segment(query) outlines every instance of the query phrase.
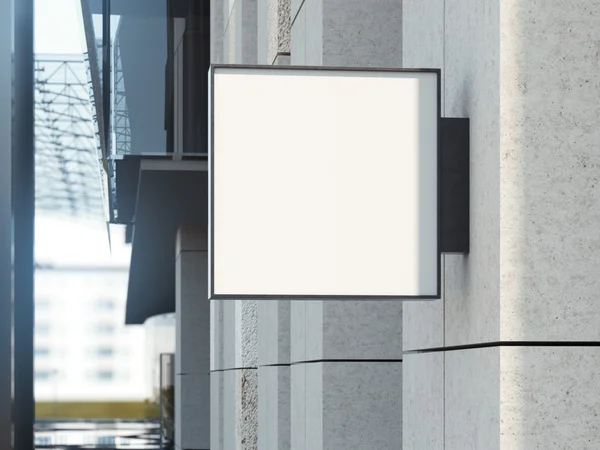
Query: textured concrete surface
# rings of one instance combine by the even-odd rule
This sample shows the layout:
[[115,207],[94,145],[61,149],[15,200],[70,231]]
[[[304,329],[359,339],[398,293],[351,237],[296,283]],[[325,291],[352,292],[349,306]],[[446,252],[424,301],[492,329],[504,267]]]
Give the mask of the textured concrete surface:
[[438,353],[412,354],[405,354],[402,367],[403,411],[402,417],[403,433],[403,450],[444,450],[444,366],[445,356],[443,352]]
[[256,64],[258,59],[258,14],[257,16],[258,7],[257,0],[230,0],[230,11],[227,22],[225,20],[224,41],[224,62],[231,64]]
[[[439,0],[403,0],[403,38],[402,65],[406,68],[443,68],[444,56],[444,2]],[[440,300],[424,302],[420,301],[403,302],[403,350],[408,350],[425,348],[440,347],[444,345],[444,298]],[[442,90],[444,85],[444,80],[442,76]],[[442,95],[442,104],[445,99]]]
[[402,302],[336,301],[291,302],[291,362],[297,362],[327,359],[402,359]]
[[222,395],[217,396],[213,395],[211,399],[218,402],[212,409],[219,412],[221,416],[219,420],[222,425],[222,450],[237,450],[256,449],[258,420],[258,376],[257,372],[258,358],[258,306],[256,301],[227,300],[219,302],[222,326],[220,330],[214,330],[218,334],[222,331],[223,352],[222,365],[212,370],[220,370],[223,375],[222,382]]
[[291,306],[290,301],[260,301],[257,306],[258,310],[258,334],[259,350],[258,361],[260,365],[282,364],[290,362],[290,312]]
[[224,417],[223,413],[224,401],[224,372],[211,372],[210,377],[211,388],[210,397],[210,449],[215,450],[224,450],[223,440],[224,430]]
[[211,34],[210,38],[211,50],[211,64],[223,63],[224,55],[223,53],[224,49],[224,25],[228,16],[225,15],[224,6],[225,0],[210,0],[211,14]]
[[402,302],[336,301],[309,301],[305,302],[292,302],[292,362],[326,359],[402,359]]
[[481,449],[597,449],[600,423],[597,408],[600,394],[597,388],[597,381],[600,374],[600,347],[543,347],[532,345],[521,347],[484,348],[434,353],[405,355],[403,373],[404,409],[404,449],[461,450],[466,448]]
[[258,381],[259,385],[258,398],[258,447],[262,450],[283,450],[290,449],[290,411],[290,366],[281,366],[279,367],[260,367],[258,373]]
[[257,367],[258,363],[258,301],[235,301],[236,323],[235,327],[236,337],[236,356],[235,363],[236,367],[240,367],[244,368],[251,367]]
[[224,360],[223,358],[225,353],[223,343],[223,308],[222,302],[216,301],[210,301],[210,324],[211,354],[210,371],[223,369],[224,365]]
[[307,0],[303,2],[293,1],[291,5],[292,28],[291,41],[292,63],[312,65],[345,66],[400,67],[402,63],[402,2],[397,0],[383,0],[370,3],[367,8],[362,0]]
[[243,369],[223,372],[223,450],[257,450],[258,399],[258,377],[256,369]]
[[291,0],[290,3],[291,16],[292,22],[294,21],[301,7],[305,1],[306,0]]
[[289,54],[281,54],[277,55],[273,63],[273,65],[290,65],[291,63],[291,55]]
[[307,385],[306,381],[307,371],[307,364],[291,365],[290,377],[291,375],[290,386],[290,410],[291,424],[290,437],[292,450],[307,450],[307,446],[306,423],[307,419],[306,400],[306,391]]
[[395,449],[402,448],[402,414],[401,363],[376,363],[336,362],[334,363],[316,363],[292,366],[292,449],[300,450]]
[[[490,450],[500,450],[500,414],[501,410],[500,397],[500,349],[496,347],[446,352],[445,357],[445,450],[483,449]],[[509,447],[503,448],[532,448],[530,447]]]
[[291,40],[290,44],[291,54],[291,65],[306,65],[306,15],[304,7],[299,9],[299,10],[293,21],[291,28]]
[[210,444],[210,400],[211,395],[209,374],[210,368],[210,305],[207,299],[208,291],[208,269],[207,238],[205,230],[183,226],[177,234],[176,279],[176,343],[175,366],[175,445],[182,449],[195,448],[207,448]]
[[600,39],[600,3],[581,0],[560,1],[550,4],[511,1],[502,4],[500,22],[502,41],[500,87],[501,109],[500,119],[501,135],[501,261],[502,316],[501,331],[503,339],[530,340],[599,340],[600,305],[597,300],[600,283],[596,268],[600,265],[600,193],[598,182],[600,155],[598,151],[600,106],[596,99],[600,93],[598,43]]
[[593,450],[599,447],[600,423],[598,408],[600,401],[600,391],[597,386],[600,375],[600,347],[513,347],[500,350],[502,371],[500,381],[501,411],[500,434],[501,449],[570,449]]
[[306,361],[306,311],[308,302],[302,301],[290,301],[290,357],[291,361]]
[[258,358],[259,362],[258,379],[259,387],[258,396],[258,445],[261,450],[284,450],[290,448],[290,366],[263,367],[264,365],[285,364],[290,363],[290,301],[258,301],[258,331],[259,351]]
[[[399,449],[402,445],[402,375],[400,362],[332,362],[303,364],[304,361],[328,359],[402,359],[402,304],[397,302],[307,301],[303,302],[291,302],[291,381],[291,448],[295,450],[345,449]],[[291,65],[387,66],[398,67],[401,62],[402,1],[365,2],[329,0],[292,0]]]
[[273,64],[279,54],[289,54],[290,50],[291,14],[290,10],[291,6],[290,0],[257,0],[258,45],[258,60],[259,64]]
[[322,0],[323,32],[323,65],[330,66],[349,66],[402,67],[402,1],[396,0],[379,0],[370,2],[366,8],[364,0]]
[[256,301],[225,300],[219,302],[222,309],[223,335],[223,366],[215,369],[224,369],[257,367],[258,363],[258,305]]
[[315,66],[319,66],[323,65],[323,23],[324,19],[323,14],[323,0],[305,0],[304,4],[300,7],[304,11],[306,24],[305,29],[306,62],[307,65]]
[[471,193],[470,209],[471,219],[471,250],[468,256],[446,256],[445,302],[446,312],[446,345],[458,345],[499,340],[499,328],[500,302],[500,193],[499,174],[500,154],[499,145],[500,129],[498,124],[500,99],[499,90],[500,44],[498,0],[484,0],[474,4],[468,0],[457,0],[446,3],[445,59],[444,76],[445,115],[449,117],[470,117]]

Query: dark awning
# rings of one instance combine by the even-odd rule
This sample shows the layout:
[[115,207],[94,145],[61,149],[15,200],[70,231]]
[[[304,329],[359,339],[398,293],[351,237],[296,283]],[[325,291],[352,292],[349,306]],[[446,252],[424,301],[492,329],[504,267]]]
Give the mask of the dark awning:
[[[164,159],[155,157],[128,156],[116,162],[117,178],[122,168],[123,180],[128,176],[133,185],[127,187],[127,191],[136,190],[136,194],[131,262],[129,276],[126,312],[126,324],[140,324],[150,317],[161,314],[175,312],[175,246],[177,228],[182,224],[196,225],[206,227],[208,216],[208,168],[205,157],[188,157],[183,160]],[[138,158],[138,177],[131,177],[132,158]]]

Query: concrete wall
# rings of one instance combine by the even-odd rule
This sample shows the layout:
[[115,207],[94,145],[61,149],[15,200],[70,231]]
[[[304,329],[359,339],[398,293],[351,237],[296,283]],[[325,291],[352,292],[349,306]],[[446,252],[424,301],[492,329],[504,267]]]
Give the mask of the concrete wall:
[[485,0],[481,1],[404,0],[403,64],[407,67],[441,66],[444,74],[443,99],[445,116],[471,117],[471,255],[444,257],[445,290],[442,302],[407,304],[404,311],[404,350],[427,352],[405,354],[404,379],[404,447],[408,449],[521,448],[596,448],[598,441],[596,407],[600,393],[591,383],[600,375],[597,325],[600,312],[596,297],[600,281],[593,272],[600,257],[600,237],[597,224],[600,207],[596,173],[599,162],[597,153],[600,81],[597,77],[600,5],[582,0],[547,2]]

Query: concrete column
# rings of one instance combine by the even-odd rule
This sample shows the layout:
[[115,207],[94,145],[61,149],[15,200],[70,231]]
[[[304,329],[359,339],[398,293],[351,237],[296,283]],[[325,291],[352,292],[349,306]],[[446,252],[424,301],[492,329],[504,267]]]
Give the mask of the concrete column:
[[599,402],[600,353],[598,334],[600,280],[596,273],[600,258],[600,198],[597,185],[599,108],[598,45],[600,38],[600,3],[581,0],[567,2],[481,1],[404,0],[404,64],[409,67],[436,66],[444,73],[443,99],[445,116],[471,117],[471,252],[468,257],[445,256],[444,301],[406,305],[404,315],[405,370],[404,375],[405,449],[465,449],[596,448],[598,440],[597,406]]
[[294,301],[291,305],[291,421],[291,449],[298,450],[388,448],[401,448],[402,416],[402,346],[402,307],[400,302],[336,301]]
[[[295,450],[368,449],[401,448],[402,416],[402,302],[294,301],[291,305],[291,448]],[[303,0],[291,0],[291,64],[372,67],[401,67],[402,2],[397,0]]]
[[176,262],[176,335],[175,378],[175,445],[178,450],[204,450],[210,448],[210,307],[207,299],[208,291],[208,273],[207,238],[206,231],[196,227],[182,226],[177,233]]
[[[261,450],[285,450],[290,448],[290,301],[263,301],[258,303],[258,317],[259,363],[258,380],[259,384],[258,411],[258,445]],[[291,29],[290,0],[258,0],[258,64],[289,65],[290,55],[290,33]]]
[[258,26],[258,64],[281,64],[281,60],[289,58],[290,52],[291,10],[291,0],[258,0],[257,22]]
[[[258,306],[256,301],[232,301],[211,302],[211,337],[213,357],[211,361],[211,428],[213,432],[211,450],[253,450],[257,448],[258,430]],[[212,0],[211,7],[216,9],[211,11],[211,39],[215,39],[211,57],[213,62],[221,62],[229,64],[257,64],[257,0]]]
[[263,301],[258,303],[259,347],[259,416],[258,423],[259,427],[258,442],[260,450],[286,450],[290,448],[290,323],[290,309],[291,305],[289,301]]
[[223,62],[231,64],[256,64],[258,52],[257,47],[258,38],[257,11],[257,0],[223,0],[224,14],[224,19],[223,43],[224,47]]
[[257,448],[258,400],[257,301],[236,301],[212,301],[212,316],[213,356],[211,364],[211,427],[217,435],[213,435],[211,450],[248,450]]

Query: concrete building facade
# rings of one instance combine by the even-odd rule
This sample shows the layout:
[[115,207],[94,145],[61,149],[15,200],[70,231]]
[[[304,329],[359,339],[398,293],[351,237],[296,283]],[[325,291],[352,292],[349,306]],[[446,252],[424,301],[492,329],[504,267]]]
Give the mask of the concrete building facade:
[[[600,241],[596,217],[600,209],[596,171],[598,166],[597,135],[598,7],[592,2],[568,2],[432,0],[210,0],[195,1],[174,12],[172,54],[166,50],[167,80],[167,147],[175,150],[159,164],[143,160],[129,173],[122,162],[115,172],[131,175],[138,197],[132,213],[123,206],[127,187],[120,184],[119,220],[134,228],[127,321],[134,324],[158,313],[177,312],[176,399],[176,447],[182,449],[244,450],[437,449],[597,448],[598,444],[597,396],[597,321],[595,262],[600,256]],[[442,117],[470,118],[470,254],[442,256],[442,299],[433,301],[207,301],[206,175],[204,131],[209,118],[193,108],[207,108],[199,77],[211,63],[442,69]],[[127,105],[132,124],[142,116],[139,98],[129,98]],[[289,123],[289,139],[304,131]],[[173,277],[163,283],[149,275],[160,273]],[[124,77],[134,77],[123,60]],[[125,33],[118,38],[125,49],[128,44]],[[155,192],[152,211],[146,197]],[[137,143],[132,127],[132,147]]]

